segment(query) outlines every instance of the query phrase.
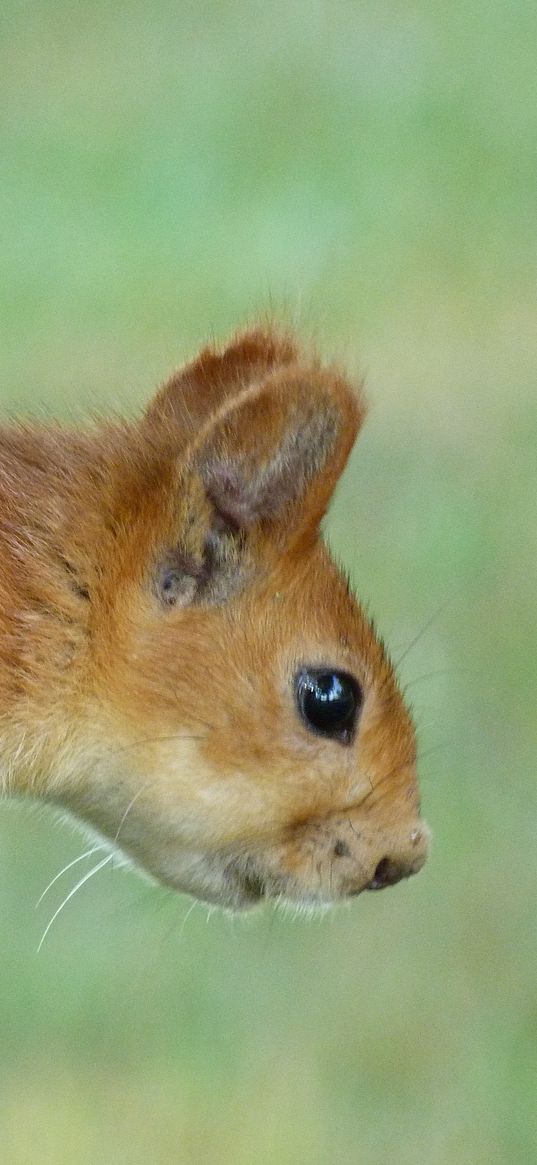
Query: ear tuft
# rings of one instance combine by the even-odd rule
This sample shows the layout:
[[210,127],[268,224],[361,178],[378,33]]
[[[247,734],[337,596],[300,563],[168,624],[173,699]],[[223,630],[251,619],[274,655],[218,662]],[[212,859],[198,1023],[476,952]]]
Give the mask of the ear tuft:
[[231,343],[222,349],[215,345],[205,347],[197,358],[175,373],[162,387],[147,410],[146,419],[151,424],[178,424],[186,440],[191,439],[203,423],[231,399],[275,369],[285,367],[297,359],[298,349],[291,337],[271,329],[259,327],[237,335]]

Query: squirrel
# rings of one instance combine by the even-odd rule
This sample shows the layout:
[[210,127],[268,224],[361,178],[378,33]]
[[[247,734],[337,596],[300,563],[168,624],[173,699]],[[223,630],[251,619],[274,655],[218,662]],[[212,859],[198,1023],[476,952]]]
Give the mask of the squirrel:
[[272,897],[307,906],[336,903],[367,889],[380,889],[420,871],[428,853],[429,830],[420,816],[415,731],[387,652],[320,537],[320,525],[365,415],[362,391],[337,368],[307,353],[293,337],[269,326],[238,333],[226,347],[212,346],[170,377],[138,420],[99,422],[84,431],[55,424],[13,424],[0,429],[0,782],[4,793],[38,798],[77,817],[154,879],[210,903],[240,910]]

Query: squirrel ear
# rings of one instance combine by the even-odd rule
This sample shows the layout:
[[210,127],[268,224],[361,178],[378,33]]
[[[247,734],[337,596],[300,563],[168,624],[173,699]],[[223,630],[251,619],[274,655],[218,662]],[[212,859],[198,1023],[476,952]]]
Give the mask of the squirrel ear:
[[223,603],[255,572],[259,556],[273,558],[317,536],[319,525],[352,447],[366,410],[362,398],[337,371],[302,357],[294,343],[257,330],[241,337],[220,355],[208,349],[161,390],[144,419],[160,445],[164,431],[166,447],[172,450],[180,481],[182,536],[160,561],[157,582],[157,591],[166,604]]
[[285,367],[297,359],[297,347],[291,338],[272,330],[259,327],[237,335],[223,351],[214,346],[205,347],[196,359],[174,373],[159,391],[147,410],[146,418],[149,423],[171,425],[174,430],[178,426],[184,443],[190,442],[208,418],[248,387],[262,379],[273,370]]
[[261,523],[270,523],[272,536],[279,530],[278,542],[287,542],[306,528],[316,529],[325,512],[337,481],[343,470],[364,415],[364,403],[335,370],[321,368],[318,364],[302,365],[297,361],[267,375],[261,383],[245,390],[220,411],[200,434],[191,451],[193,462],[203,481],[208,499],[221,520],[228,528],[245,531]]

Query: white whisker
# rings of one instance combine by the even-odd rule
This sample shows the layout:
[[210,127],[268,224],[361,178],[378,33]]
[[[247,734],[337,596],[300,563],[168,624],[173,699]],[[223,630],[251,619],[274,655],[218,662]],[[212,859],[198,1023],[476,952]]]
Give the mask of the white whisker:
[[188,921],[195,908],[200,904],[194,899],[190,905],[183,918],[181,924],[179,932],[179,941],[182,940],[185,928]]
[[127,806],[120,820],[117,831],[114,838],[114,844],[118,844],[120,833],[123,827],[127,817],[137,800],[149,787],[149,783],[146,783],[140,787],[133,796]]
[[75,858],[63,867],[50,881],[36,902],[35,907],[37,909],[48,892],[64,873],[83,860],[102,850],[102,846],[99,845],[94,847]]
[[55,920],[67,904],[75,894],[91,877],[102,869],[105,865],[111,861],[114,856],[114,853],[110,853],[80,879],[64,899],[52,916],[43,933],[37,949],[38,953],[41,949],[44,942]]

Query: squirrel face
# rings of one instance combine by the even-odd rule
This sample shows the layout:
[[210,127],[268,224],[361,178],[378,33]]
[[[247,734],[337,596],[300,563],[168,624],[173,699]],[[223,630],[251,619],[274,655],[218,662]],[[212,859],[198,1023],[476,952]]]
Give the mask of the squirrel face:
[[370,888],[381,888],[419,871],[426,858],[429,830],[420,818],[414,729],[385,650],[320,538],[319,527],[365,414],[361,396],[337,370],[305,357],[293,340],[260,329],[239,337],[226,350],[207,349],[161,389],[140,423],[105,428],[78,452],[62,503],[63,560],[69,560],[70,601],[82,632],[65,698],[70,726],[49,734],[57,768],[41,794],[75,812],[158,880],[208,901],[239,909],[271,896],[306,905],[332,903]]
[[134,621],[113,701],[117,711],[116,740],[125,739],[125,724],[131,722],[130,736],[115,757],[115,779],[106,769],[96,822],[111,837],[122,820],[117,841],[159,879],[209,901],[242,908],[270,895],[304,904],[327,903],[396,881],[418,871],[425,860],[428,832],[419,817],[414,731],[382,647],[320,543],[295,565],[286,564],[219,609],[157,611],[144,626]]

